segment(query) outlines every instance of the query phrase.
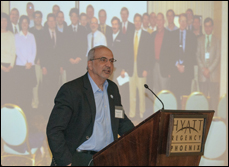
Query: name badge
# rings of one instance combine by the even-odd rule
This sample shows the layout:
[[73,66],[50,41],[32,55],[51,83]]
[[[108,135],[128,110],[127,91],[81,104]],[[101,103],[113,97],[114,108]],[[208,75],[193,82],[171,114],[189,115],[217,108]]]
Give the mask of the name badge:
[[119,118],[124,119],[124,114],[123,107],[121,106],[115,106],[115,118]]
[[206,52],[205,55],[205,59],[209,59],[210,57],[210,56],[209,52]]

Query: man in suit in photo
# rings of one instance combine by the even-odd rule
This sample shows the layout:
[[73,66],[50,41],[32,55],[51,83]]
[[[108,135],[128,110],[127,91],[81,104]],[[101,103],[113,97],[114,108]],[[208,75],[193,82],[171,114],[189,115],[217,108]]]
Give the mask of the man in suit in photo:
[[117,78],[121,76],[123,79],[125,76],[125,69],[127,65],[126,62],[128,62],[126,54],[127,52],[124,43],[124,36],[120,30],[120,22],[119,18],[115,17],[113,17],[111,21],[113,33],[112,31],[112,40],[109,44],[108,46],[111,50],[117,61],[117,63],[115,63],[115,68],[113,74],[112,79],[119,87],[120,92],[122,96],[123,105],[127,114],[129,111],[129,85],[128,83],[122,84],[124,85],[119,85]]
[[134,32],[135,28],[134,24],[129,21],[128,20],[129,14],[129,10],[125,7],[124,6],[121,10],[120,14],[121,16],[122,21],[120,27],[121,32],[125,35],[126,35],[126,38],[131,38]]
[[149,26],[150,30],[148,31],[151,35],[155,30],[156,32],[156,25],[157,15],[153,12],[152,11],[149,17],[150,28]]
[[143,118],[143,115],[145,111],[145,91],[144,84],[148,81],[146,80],[152,70],[151,68],[151,64],[153,61],[151,60],[152,56],[150,55],[153,51],[150,48],[150,33],[146,32],[141,29],[142,21],[142,17],[141,15],[137,13],[134,17],[134,21],[135,29],[132,39],[129,43],[130,46],[128,46],[130,52],[126,55],[124,55],[128,57],[126,59],[128,63],[128,66],[126,67],[126,71],[130,77],[129,81],[130,103],[130,111],[129,115],[131,118],[135,117],[136,111],[136,98],[137,100],[136,94],[137,88],[139,92],[139,98],[140,104],[139,108],[140,112],[140,118]]
[[[49,119],[47,127],[47,134],[49,146],[53,156],[52,161],[52,165],[65,166],[88,166],[93,165],[93,155],[98,152],[118,138],[118,134],[121,136],[134,128],[133,124],[126,115],[122,106],[121,99],[117,85],[108,79],[113,71],[113,64],[115,61],[111,50],[104,46],[98,46],[93,48],[89,51],[87,65],[88,72],[84,75],[74,80],[63,85],[58,92],[55,99],[55,104]],[[121,116],[115,114],[117,106],[120,108]]]
[[21,30],[19,24],[18,25],[19,17],[19,12],[17,8],[13,8],[10,12],[10,17],[11,25],[9,30],[13,33],[16,34]]
[[87,15],[85,13],[81,13],[79,17],[80,20],[79,21],[81,26],[83,26],[86,30],[88,35],[91,31],[90,27],[87,27]]
[[220,64],[221,50],[220,41],[217,37],[213,35],[214,23],[212,19],[208,17],[204,21],[204,26],[205,34],[198,38],[197,57],[197,61],[199,69],[198,70],[198,77],[200,89],[200,91],[204,93],[206,97],[207,96],[210,96],[210,109],[215,109],[213,110],[217,111],[217,106],[219,99],[219,93],[220,71]]
[[[48,29],[45,29],[43,35],[43,41],[45,41],[42,48],[43,48],[43,53],[41,57],[40,58],[40,62],[42,70],[43,75],[42,88],[42,93],[43,93],[42,97],[44,111],[50,110],[52,106],[52,100],[61,83],[60,79],[60,75],[64,72],[63,65],[64,54],[63,51],[63,38],[62,33],[56,30],[56,18],[54,14],[50,13],[47,17],[47,21]],[[45,114],[50,114],[46,112],[45,112]]]
[[148,13],[144,13],[143,15],[143,19],[142,28],[143,30],[150,33],[151,32],[149,26],[149,14]]
[[158,13],[157,16],[157,30],[154,32],[153,32],[151,36],[152,40],[151,45],[153,48],[153,54],[152,54],[154,61],[153,65],[153,81],[152,83],[154,92],[157,94],[158,93],[162,90],[169,90],[169,78],[170,76],[168,74],[168,64],[170,57],[169,49],[170,41],[170,32],[164,27],[165,19],[163,14],[162,13]]
[[57,14],[56,20],[57,22],[57,26],[56,27],[58,31],[65,34],[66,32],[67,27],[67,23],[65,21],[64,17],[64,13],[61,11],[60,10]]
[[170,9],[166,12],[166,16],[168,24],[166,27],[167,30],[172,31],[176,30],[179,28],[175,25],[174,21],[175,13],[172,9]]
[[196,63],[196,58],[197,40],[194,34],[190,31],[186,29],[187,27],[187,15],[185,14],[180,14],[179,19],[180,28],[177,30],[171,32],[171,39],[172,41],[170,45],[171,46],[170,53],[172,57],[170,68],[171,67],[170,71],[171,79],[171,87],[172,91],[176,96],[178,104],[178,107],[181,107],[181,97],[184,95],[189,95],[191,92],[191,84],[192,80],[194,77],[194,66]]
[[194,18],[193,10],[189,8],[189,9],[186,10],[187,20],[188,25],[187,26],[187,30],[193,31],[193,16]]
[[[52,9],[52,13],[53,13],[55,17],[57,17],[57,13],[60,11],[60,7],[58,5],[54,5]],[[47,20],[44,24],[44,28],[47,29],[48,29],[48,27]]]
[[90,24],[91,20],[94,16],[94,7],[92,5],[88,5],[86,9],[87,21],[87,25],[86,26],[89,30],[90,28]]
[[71,24],[67,28],[65,39],[66,43],[65,48],[66,49],[65,54],[64,66],[66,70],[67,81],[73,80],[74,79],[82,75],[85,68],[86,60],[87,42],[87,34],[86,30],[83,26],[79,25],[79,19],[78,12],[79,12],[77,8],[72,8],[69,13]]
[[106,12],[104,9],[101,9],[98,14],[100,24],[99,25],[98,30],[102,32],[105,36],[107,41],[107,46],[111,45],[108,43],[112,42],[112,28],[110,26],[106,25],[106,21],[107,17]]

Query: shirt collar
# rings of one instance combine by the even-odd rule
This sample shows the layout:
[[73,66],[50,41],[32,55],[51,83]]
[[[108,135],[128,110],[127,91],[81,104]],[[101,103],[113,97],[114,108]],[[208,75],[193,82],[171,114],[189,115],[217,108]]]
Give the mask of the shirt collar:
[[115,34],[113,32],[113,35],[117,35],[119,34],[120,30]]
[[205,34],[205,36],[206,40],[208,35],[209,36],[209,40],[211,40],[212,36],[212,34],[209,35]]
[[[101,89],[99,88],[91,77],[89,73],[88,72],[88,77],[91,84],[92,88],[94,94]],[[103,85],[103,89],[104,87],[107,91],[108,84],[107,80],[106,80]]]
[[53,34],[51,33],[54,32],[55,35],[55,29],[54,31],[50,30],[52,29],[49,29],[50,34]]
[[138,31],[135,29],[135,35],[137,31],[138,33],[138,35],[140,35],[142,30],[143,29],[139,29]]
[[27,32],[27,35],[23,35],[25,34],[21,31],[20,30],[19,35],[22,36],[27,37],[29,34],[29,32]]
[[[97,29],[94,33],[94,37],[98,32],[98,31]],[[92,36],[92,31],[91,34]]]
[[72,28],[76,28],[77,30],[78,25],[79,24],[75,25],[72,24]]

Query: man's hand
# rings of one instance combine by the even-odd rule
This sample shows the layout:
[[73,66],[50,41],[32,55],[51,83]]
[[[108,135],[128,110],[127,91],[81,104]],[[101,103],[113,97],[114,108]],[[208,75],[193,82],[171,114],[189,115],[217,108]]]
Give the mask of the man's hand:
[[75,60],[72,58],[70,59],[69,60],[71,64],[75,64]]
[[125,70],[122,70],[121,73],[121,77],[124,78],[125,76]]
[[60,72],[62,75],[64,70],[63,67],[60,67]]
[[147,71],[144,70],[142,74],[142,75],[145,79],[147,76]]
[[81,59],[82,58],[78,57],[74,60],[74,64],[78,64],[81,60]]
[[184,67],[185,69],[184,65],[177,64],[177,68],[180,73],[183,73],[184,71]]
[[42,70],[43,75],[47,75],[47,70],[44,66]]
[[30,69],[32,67],[32,63],[26,63],[26,65],[25,69]]
[[72,164],[72,163],[68,165],[66,166],[71,166]]
[[210,72],[208,68],[204,68],[203,71],[203,75],[207,78],[211,77],[210,76]]
[[5,72],[9,72],[8,68],[4,66],[1,66],[1,70],[3,70]]

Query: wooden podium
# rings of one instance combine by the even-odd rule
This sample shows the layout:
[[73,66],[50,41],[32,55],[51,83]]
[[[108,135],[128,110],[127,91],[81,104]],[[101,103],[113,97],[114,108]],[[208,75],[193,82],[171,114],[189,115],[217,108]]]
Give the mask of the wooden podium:
[[200,161],[201,156],[204,152],[204,146],[214,113],[214,110],[192,110],[194,111],[186,110],[160,110],[142,122],[132,130],[115,141],[93,156],[93,161],[95,166],[198,166]]

